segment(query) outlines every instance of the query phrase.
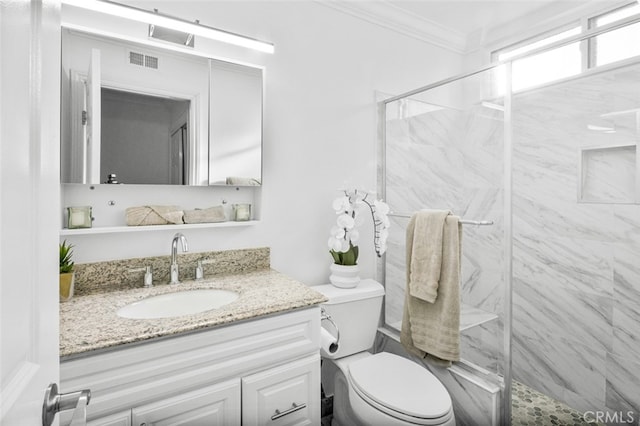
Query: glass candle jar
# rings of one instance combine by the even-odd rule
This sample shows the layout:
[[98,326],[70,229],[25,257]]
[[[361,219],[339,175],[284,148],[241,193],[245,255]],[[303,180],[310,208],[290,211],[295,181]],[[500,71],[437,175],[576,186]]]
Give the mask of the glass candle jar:
[[92,210],[91,206],[80,206],[78,207],[68,207],[67,210],[68,211],[67,226],[69,229],[84,228],[92,228]]
[[250,220],[251,216],[251,204],[234,204],[233,209],[234,221],[246,221]]

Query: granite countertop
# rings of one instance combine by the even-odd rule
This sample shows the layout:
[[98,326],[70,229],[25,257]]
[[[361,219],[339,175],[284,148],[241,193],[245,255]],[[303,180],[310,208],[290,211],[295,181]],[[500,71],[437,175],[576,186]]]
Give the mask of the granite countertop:
[[[324,296],[307,286],[272,269],[265,269],[241,274],[215,276],[201,281],[186,281],[177,285],[160,285],[150,288],[138,288],[76,297],[67,302],[60,304],[60,357],[66,357],[125,344],[192,331],[272,314],[316,305],[327,300]],[[151,296],[179,291],[212,288],[230,290],[239,293],[239,298],[229,304],[217,309],[197,314],[170,318],[150,319],[129,319],[120,317],[115,313],[119,308]]]

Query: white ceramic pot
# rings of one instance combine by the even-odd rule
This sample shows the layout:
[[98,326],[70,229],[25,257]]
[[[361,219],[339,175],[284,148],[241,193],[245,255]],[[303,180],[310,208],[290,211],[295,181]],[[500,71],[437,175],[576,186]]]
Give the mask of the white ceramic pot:
[[340,265],[335,263],[330,266],[331,274],[329,278],[331,283],[335,286],[341,288],[351,288],[355,287],[359,284],[360,280],[359,273],[359,269],[358,265]]

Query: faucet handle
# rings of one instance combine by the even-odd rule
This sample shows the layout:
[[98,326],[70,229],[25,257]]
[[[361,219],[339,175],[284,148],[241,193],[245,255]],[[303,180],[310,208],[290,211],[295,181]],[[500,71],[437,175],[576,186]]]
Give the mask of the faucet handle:
[[146,269],[144,277],[144,286],[147,287],[152,287],[153,285],[153,273],[152,266],[146,266]]
[[200,261],[199,259],[197,262],[197,265],[195,271],[195,279],[198,280],[202,280],[204,276],[203,268],[201,259]]

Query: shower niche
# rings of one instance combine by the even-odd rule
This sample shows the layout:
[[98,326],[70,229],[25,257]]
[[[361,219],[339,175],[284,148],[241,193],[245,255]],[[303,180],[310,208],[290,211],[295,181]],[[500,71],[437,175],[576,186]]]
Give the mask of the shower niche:
[[[635,100],[616,101],[609,98],[602,106],[592,105],[588,113],[583,113],[579,122],[586,125],[587,132],[581,133],[584,141],[578,151],[578,203],[623,204],[640,204],[640,151],[637,144],[640,139],[640,111]],[[596,85],[602,85],[599,78],[591,79]],[[600,111],[594,115],[593,111]]]
[[610,146],[586,147],[579,150],[578,201],[584,203],[633,204],[640,204],[640,162],[637,158],[640,154],[635,143]]

